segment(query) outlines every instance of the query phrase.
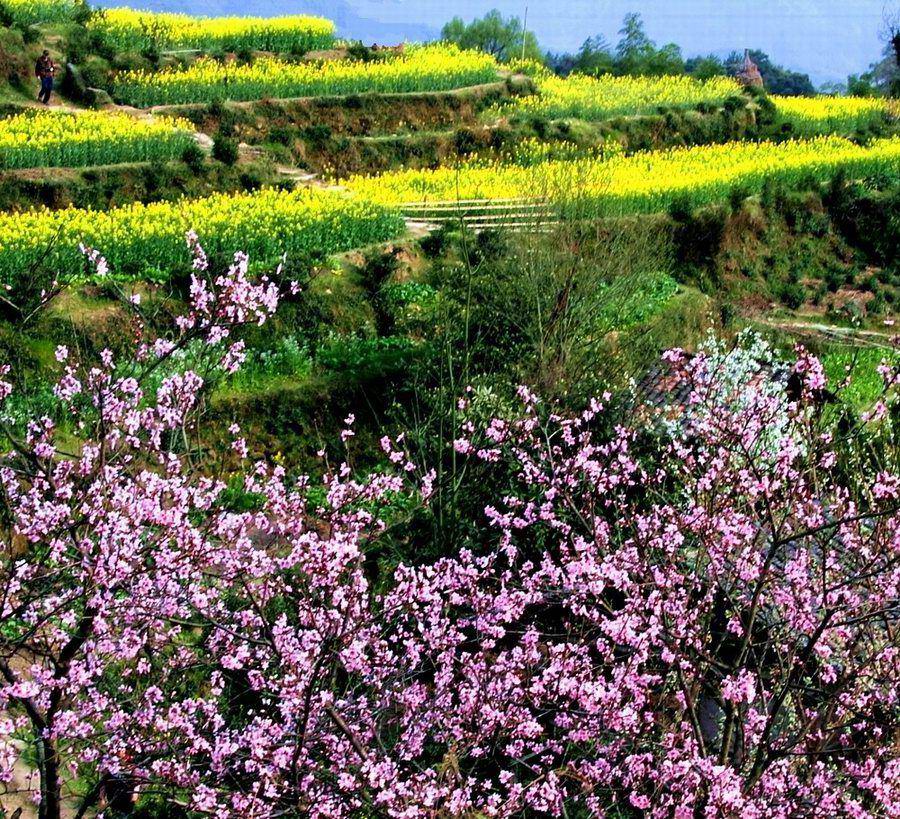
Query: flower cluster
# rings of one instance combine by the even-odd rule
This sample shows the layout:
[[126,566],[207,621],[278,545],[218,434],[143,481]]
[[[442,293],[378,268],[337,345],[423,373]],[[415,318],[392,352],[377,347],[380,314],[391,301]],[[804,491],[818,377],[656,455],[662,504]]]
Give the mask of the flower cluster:
[[[0,710],[0,779],[8,779],[26,733],[39,749],[46,815],[58,816],[62,763],[97,785],[84,799],[96,805],[111,792],[167,794],[199,815],[230,817],[389,815],[395,817],[548,814],[739,817],[887,816],[900,801],[898,758],[900,644],[894,624],[900,580],[900,479],[880,466],[860,464],[851,483],[818,419],[823,384],[816,360],[801,351],[787,388],[747,389],[766,370],[743,370],[715,352],[666,357],[688,388],[681,424],[609,423],[605,397],[575,416],[555,414],[523,387],[517,414],[480,424],[465,419],[454,448],[502,489],[485,510],[479,535],[437,561],[400,566],[376,584],[371,569],[386,538],[392,500],[402,494],[427,507],[437,474],[420,475],[400,440],[381,440],[390,469],[360,478],[344,463],[321,480],[289,477],[282,466],[247,464],[243,487],[260,501],[250,510],[232,508],[220,482],[194,469],[179,436],[196,406],[202,379],[192,371],[174,373],[146,396],[138,376],[115,377],[111,355],[84,371],[60,348],[65,373],[58,389],[82,426],[81,449],[62,458],[52,423],[38,418],[0,471],[9,530],[0,571]],[[275,308],[275,291],[247,279],[243,256],[218,280],[206,278],[203,253],[191,237],[197,268],[190,312],[169,344],[144,344],[135,357],[149,368],[191,338],[216,347],[242,322],[264,320]],[[234,453],[247,452],[236,424]]]

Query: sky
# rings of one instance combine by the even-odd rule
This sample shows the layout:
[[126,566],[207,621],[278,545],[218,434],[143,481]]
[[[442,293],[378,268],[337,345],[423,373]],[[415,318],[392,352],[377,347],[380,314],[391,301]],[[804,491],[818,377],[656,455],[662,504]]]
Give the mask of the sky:
[[[885,8],[900,8],[900,0],[687,0],[142,0],[130,0],[133,4],[158,10],[206,14],[257,14],[263,16],[293,13],[317,13],[335,20],[342,35],[369,43],[424,39],[436,36],[444,22],[455,14],[469,20],[493,8],[523,17],[528,6],[528,28],[534,31],[543,47],[554,51],[576,50],[586,37],[601,34],[614,43],[624,15],[632,10],[642,14],[648,34],[659,43],[676,42],[686,55],[716,53],[723,55],[746,47],[763,49],[777,62],[805,72],[818,84],[845,80],[849,73],[860,73],[878,58],[882,48],[878,37]],[[102,0],[101,5],[120,5],[129,0]]]

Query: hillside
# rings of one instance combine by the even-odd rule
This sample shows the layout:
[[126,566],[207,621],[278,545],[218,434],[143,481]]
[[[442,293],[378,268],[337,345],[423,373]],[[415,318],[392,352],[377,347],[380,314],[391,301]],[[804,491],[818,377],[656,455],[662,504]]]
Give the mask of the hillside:
[[[408,816],[888,816],[897,802],[896,601],[897,312],[900,305],[900,107],[886,97],[780,97],[732,77],[556,76],[536,61],[506,62],[444,42],[373,48],[340,37],[379,8],[308,3],[295,17],[193,17],[118,9],[103,14],[75,0],[2,0],[0,63],[0,434],[0,819]],[[38,105],[34,63],[46,47],[59,67],[50,106]],[[212,1],[194,10],[212,15],[245,11]],[[365,43],[394,29],[370,28]]]

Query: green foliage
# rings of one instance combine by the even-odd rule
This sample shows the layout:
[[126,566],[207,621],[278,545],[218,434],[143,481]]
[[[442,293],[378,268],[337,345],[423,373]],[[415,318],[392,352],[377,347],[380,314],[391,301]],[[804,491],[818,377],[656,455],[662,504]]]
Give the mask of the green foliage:
[[841,232],[850,242],[863,248],[877,264],[896,267],[897,261],[896,249],[900,244],[900,186],[895,185],[884,190],[872,190],[858,183],[849,183],[844,175],[834,180],[825,201],[831,215]]
[[535,36],[532,32],[525,32],[523,23],[518,17],[512,16],[506,19],[497,9],[489,11],[483,18],[473,20],[467,24],[461,17],[455,17],[442,28],[441,35],[443,40],[455,43],[465,49],[477,49],[485,52],[504,62],[522,58],[542,61],[542,53]]
[[616,60],[608,43],[600,34],[585,40],[575,57],[574,63],[571,70],[575,72],[592,76],[600,76],[606,74],[614,73],[616,69]]
[[728,74],[727,69],[723,61],[715,55],[710,55],[703,57],[701,56],[693,57],[685,61],[685,71],[692,76],[700,80],[710,79],[717,76],[722,76]]
[[882,394],[884,390],[884,381],[876,369],[885,360],[896,364],[897,352],[879,347],[856,347],[836,346],[828,349],[820,356],[830,385],[837,393],[839,397],[851,407],[857,410],[868,410]]
[[356,40],[349,44],[347,51],[348,56],[352,59],[366,62],[370,62],[379,59],[379,55],[371,48],[365,45],[360,40]]
[[228,382],[232,388],[244,390],[254,388],[276,379],[288,377],[294,379],[301,379],[309,376],[312,370],[312,358],[306,342],[293,335],[280,337],[271,348],[249,350],[244,365]]
[[199,172],[204,164],[206,157],[204,152],[196,142],[192,141],[186,147],[182,155],[182,161],[195,172]]
[[625,331],[644,324],[657,315],[678,291],[678,283],[667,273],[649,271],[641,277],[640,287],[636,287],[634,282],[613,281],[605,293],[606,302],[600,309],[601,318],[615,331]]
[[423,345],[415,340],[401,336],[368,338],[333,336],[322,345],[316,358],[316,363],[328,371],[341,374],[352,383],[366,382],[393,376],[405,370],[415,356],[421,352]]
[[438,291],[430,285],[422,282],[406,282],[399,284],[388,284],[383,287],[378,295],[377,303],[379,311],[384,315],[384,327],[389,334],[401,334],[416,338],[428,338],[438,317],[440,298]]
[[641,16],[636,13],[628,13],[624,19],[619,42],[616,49],[617,69],[620,74],[635,75],[658,76],[679,74],[684,72],[684,63],[680,48],[672,42],[657,49],[655,44],[646,34]]
[[566,54],[548,55],[548,64],[558,74],[565,77],[573,72],[595,76],[607,74],[643,76],[660,76],[680,74],[685,71],[685,64],[679,47],[674,42],[659,47],[647,36],[641,14],[629,13],[624,18],[617,46],[613,49],[602,35],[586,38],[576,55]]
[[229,166],[235,165],[239,157],[239,150],[238,143],[236,139],[219,134],[215,137],[212,153],[213,158]]
[[783,283],[779,289],[778,294],[779,299],[790,309],[795,310],[800,308],[804,303],[806,299],[806,292],[803,286],[798,282],[789,281]]
[[873,97],[877,95],[877,89],[870,76],[866,75],[854,75],[849,76],[847,82],[847,94],[851,96],[867,98]]

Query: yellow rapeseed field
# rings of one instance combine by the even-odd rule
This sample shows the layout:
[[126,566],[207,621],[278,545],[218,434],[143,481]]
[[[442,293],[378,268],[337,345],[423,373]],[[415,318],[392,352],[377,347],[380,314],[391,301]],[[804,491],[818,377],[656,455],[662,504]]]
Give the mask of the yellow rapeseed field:
[[497,80],[497,63],[488,55],[443,44],[412,48],[405,54],[373,62],[347,60],[318,63],[292,63],[273,58],[263,58],[247,64],[202,59],[187,68],[153,72],[137,71],[120,74],[116,81],[114,94],[120,101],[140,107],[232,100],[237,101],[308,96],[341,95],[369,92],[391,93],[419,91],[441,91]]
[[882,99],[849,97],[819,96],[815,97],[790,97],[773,95],[770,98],[775,105],[780,119],[792,125],[794,132],[806,135],[834,133],[851,134],[875,125],[886,123],[892,116],[891,110],[887,101]]
[[33,110],[0,120],[0,168],[25,168],[55,166],[70,167],[143,161],[162,161],[178,158],[192,141],[193,126],[186,121],[163,117],[143,121],[125,114],[100,111],[82,111],[73,113],[50,110]]
[[111,47],[119,51],[138,50],[166,50],[189,49],[238,51],[245,50],[260,50],[301,53],[309,50],[327,48],[333,44],[335,27],[331,21],[323,18],[299,15],[268,18],[254,17],[194,17],[184,14],[156,13],[125,8],[115,8],[96,13],[87,24],[89,28]]
[[345,182],[347,189],[386,205],[478,199],[545,198],[573,211],[613,215],[666,210],[674,201],[685,200],[696,207],[725,197],[736,188],[758,193],[768,178],[788,184],[810,176],[825,181],[841,168],[856,176],[900,173],[900,138],[882,139],[863,147],[836,136],[775,143],[735,143],[640,153],[603,160],[594,158],[545,162],[528,166],[498,162],[432,170],[402,171],[372,177],[354,176]]
[[272,261],[284,254],[327,254],[391,238],[403,230],[403,220],[395,211],[365,200],[332,192],[305,189],[294,191],[266,189],[247,194],[218,194],[200,199],[130,205],[105,211],[71,208],[54,211],[44,209],[12,214],[0,214],[0,283],[12,284],[36,265],[47,266],[66,279],[88,272],[79,244],[96,249],[107,259],[113,271],[123,275],[147,275],[155,269],[169,271],[190,267],[185,238],[187,231],[195,230],[210,253],[248,252],[254,260]]
[[573,75],[564,79],[547,74],[537,74],[539,94],[518,99],[515,103],[516,110],[552,119],[574,118],[588,120],[602,120],[617,116],[654,113],[660,108],[694,108],[701,104],[720,105],[728,98],[740,95],[742,87],[734,80],[727,77],[717,77],[703,81],[684,76],[644,77],[622,77],[606,76],[597,78],[581,75]]
[[24,25],[65,22],[71,20],[77,12],[87,9],[84,0],[3,0],[2,4],[8,11],[15,22]]

